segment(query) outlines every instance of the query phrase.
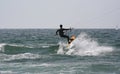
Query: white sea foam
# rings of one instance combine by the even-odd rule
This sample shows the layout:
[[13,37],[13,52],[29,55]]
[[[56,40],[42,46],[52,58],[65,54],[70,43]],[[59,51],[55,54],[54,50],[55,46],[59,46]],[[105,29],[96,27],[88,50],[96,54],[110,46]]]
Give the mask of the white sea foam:
[[4,52],[4,47],[6,44],[5,43],[1,43],[0,46],[0,52]]
[[35,48],[31,46],[27,46],[19,44],[12,44],[0,43],[0,52],[4,52],[5,50],[4,46],[8,45],[9,46],[22,47],[31,48]]
[[36,59],[41,57],[41,56],[37,54],[28,53],[24,53],[22,54],[10,55],[6,55],[6,59],[5,57],[4,61],[9,61],[22,59]]
[[57,52],[57,54],[61,54],[74,55],[87,56],[85,55],[91,56],[95,56],[103,54],[110,52],[114,51],[113,50],[113,48],[112,47],[104,46],[100,46],[97,41],[96,41],[91,38],[85,33],[80,33],[82,34],[78,35],[78,37],[71,43],[69,47],[66,47],[68,46],[64,43],[60,42],[59,44],[59,48]]
[[44,48],[48,48],[52,46],[55,46],[57,44],[52,44],[42,43],[44,44],[40,44],[37,46]]
[[20,44],[7,44],[10,46],[21,47],[31,48],[35,48],[34,47],[30,46],[28,46]]
[[0,74],[18,74],[16,72],[8,71],[0,71]]

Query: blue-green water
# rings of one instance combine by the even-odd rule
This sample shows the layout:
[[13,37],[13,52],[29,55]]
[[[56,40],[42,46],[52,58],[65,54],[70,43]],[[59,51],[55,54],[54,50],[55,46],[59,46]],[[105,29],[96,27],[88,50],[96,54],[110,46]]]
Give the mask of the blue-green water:
[[120,74],[120,30],[108,29],[76,29],[69,32],[67,34],[71,35],[73,34],[77,36],[78,36],[75,42],[74,43],[76,47],[75,47],[71,49],[64,50],[63,45],[62,47],[60,43],[61,41],[64,45],[65,44],[67,40],[59,37],[55,35],[55,29],[1,29],[0,32],[0,74]]

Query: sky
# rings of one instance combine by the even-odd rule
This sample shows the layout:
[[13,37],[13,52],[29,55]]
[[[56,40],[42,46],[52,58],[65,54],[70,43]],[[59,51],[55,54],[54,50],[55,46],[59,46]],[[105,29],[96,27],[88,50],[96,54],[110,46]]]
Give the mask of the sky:
[[63,24],[64,27],[69,28],[69,27],[76,28],[115,28],[116,24],[118,26],[120,26],[120,0],[0,0],[0,28],[59,28],[59,24]]

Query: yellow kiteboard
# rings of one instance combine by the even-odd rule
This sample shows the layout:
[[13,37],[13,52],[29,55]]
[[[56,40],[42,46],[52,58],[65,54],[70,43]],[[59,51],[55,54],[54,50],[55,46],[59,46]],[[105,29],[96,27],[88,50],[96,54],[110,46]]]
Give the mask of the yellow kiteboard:
[[75,35],[72,35],[70,38],[69,42],[67,47],[69,47],[72,41],[74,41],[76,37]]

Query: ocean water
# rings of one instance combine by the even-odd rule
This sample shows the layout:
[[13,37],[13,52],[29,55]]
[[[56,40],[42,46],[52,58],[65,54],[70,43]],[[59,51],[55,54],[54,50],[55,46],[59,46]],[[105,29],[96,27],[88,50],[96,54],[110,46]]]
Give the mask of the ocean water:
[[68,31],[66,34],[70,36],[75,34],[77,38],[68,46],[66,41],[68,40],[66,39],[58,37],[60,36],[55,36],[55,33],[56,29],[0,29],[0,74],[120,74],[120,30],[108,29],[73,29],[72,31]]

